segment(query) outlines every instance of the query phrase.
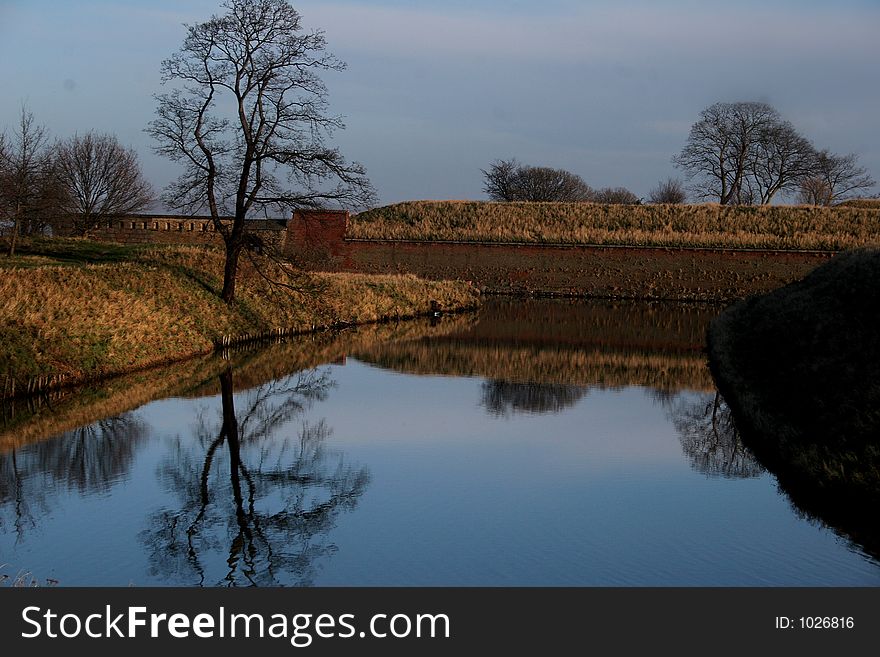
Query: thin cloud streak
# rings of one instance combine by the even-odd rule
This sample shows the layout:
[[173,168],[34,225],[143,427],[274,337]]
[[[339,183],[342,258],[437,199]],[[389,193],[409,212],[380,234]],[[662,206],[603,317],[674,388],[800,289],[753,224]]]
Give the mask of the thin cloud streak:
[[300,3],[306,24],[326,27],[330,39],[346,49],[419,58],[443,55],[455,58],[481,55],[510,57],[515,61],[538,61],[580,57],[610,57],[625,61],[639,60],[647,55],[661,58],[680,52],[712,57],[732,53],[789,56],[800,54],[812,57],[859,58],[878,54],[875,25],[880,24],[880,9],[867,9],[855,14],[827,8],[805,6],[797,12],[775,8],[691,10],[684,14],[675,10],[674,5],[629,7],[601,7],[581,6],[566,15],[529,16],[472,10],[451,11],[335,3]]

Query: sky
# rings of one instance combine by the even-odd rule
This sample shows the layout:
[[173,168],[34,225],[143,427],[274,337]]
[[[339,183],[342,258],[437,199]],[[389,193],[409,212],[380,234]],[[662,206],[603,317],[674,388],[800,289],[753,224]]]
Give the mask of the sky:
[[[706,0],[635,1],[413,0],[342,1],[294,0],[305,26],[325,31],[329,50],[348,64],[346,71],[325,74],[332,112],[344,115],[346,127],[331,140],[348,159],[362,162],[383,203],[420,199],[484,199],[482,173],[493,160],[513,157],[526,164],[563,168],[578,174],[592,187],[625,186],[644,198],[661,179],[683,175],[672,165],[701,109],[717,101],[764,101],[773,105],[818,147],[841,153],[855,152],[875,178],[880,178],[880,38],[880,1]],[[0,130],[13,128],[23,103],[59,139],[93,130],[112,133],[138,153],[147,177],[159,191],[179,173],[173,164],[152,152],[152,140],[143,131],[155,112],[154,94],[161,91],[159,64],[179,48],[185,33],[183,24],[202,21],[220,11],[220,0],[89,1],[0,0]]]

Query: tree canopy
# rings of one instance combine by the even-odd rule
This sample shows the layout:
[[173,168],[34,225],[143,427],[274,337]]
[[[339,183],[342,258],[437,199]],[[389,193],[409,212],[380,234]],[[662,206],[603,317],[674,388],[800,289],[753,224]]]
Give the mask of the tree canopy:
[[547,201],[592,201],[595,195],[594,190],[577,175],[562,169],[522,165],[514,159],[494,161],[487,170],[482,170],[484,177],[484,190],[493,201],[530,201],[534,202]]
[[857,166],[857,155],[836,156],[825,150],[819,151],[769,104],[756,102],[714,103],[702,111],[699,120],[692,126],[687,142],[681,152],[673,158],[674,163],[685,171],[692,183],[692,190],[696,197],[725,204],[770,204],[778,194],[798,194],[801,201],[829,205],[875,185],[865,169]]

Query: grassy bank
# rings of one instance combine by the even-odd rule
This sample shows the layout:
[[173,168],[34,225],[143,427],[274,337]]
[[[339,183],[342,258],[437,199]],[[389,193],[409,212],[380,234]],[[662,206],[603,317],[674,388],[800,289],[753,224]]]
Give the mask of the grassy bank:
[[74,383],[134,370],[212,351],[221,342],[285,331],[295,332],[344,323],[361,323],[426,313],[433,299],[445,310],[477,305],[476,289],[466,283],[425,281],[412,276],[372,276],[352,274],[307,274],[292,272],[265,258],[244,259],[241,265],[235,307],[228,307],[218,299],[222,281],[223,255],[220,251],[194,247],[143,248],[98,244],[76,240],[39,241],[23,247],[21,256],[12,260],[0,259],[0,365],[4,378],[0,383],[6,396],[30,386],[59,382]]
[[880,523],[876,511],[880,496],[880,306],[876,302],[880,281],[880,250],[864,250],[841,254],[797,283],[735,305],[713,321],[709,333],[710,364],[720,389],[732,409],[745,443],[772,472],[797,506],[848,535],[874,555],[880,555]]
[[772,437],[773,445],[810,439],[820,443],[862,441],[867,435],[862,429],[866,424],[880,427],[880,311],[876,295],[880,282],[880,250],[868,249],[840,254],[799,281],[732,306],[711,323],[709,331],[710,362],[729,403],[741,411],[746,423],[761,437]]
[[610,205],[586,203],[504,203],[457,201],[415,201],[381,207],[353,216],[348,234],[350,238],[379,239],[557,243],[644,246],[838,250],[880,243],[880,209],[873,205],[831,208],[798,206],[735,207],[712,204],[690,205]]

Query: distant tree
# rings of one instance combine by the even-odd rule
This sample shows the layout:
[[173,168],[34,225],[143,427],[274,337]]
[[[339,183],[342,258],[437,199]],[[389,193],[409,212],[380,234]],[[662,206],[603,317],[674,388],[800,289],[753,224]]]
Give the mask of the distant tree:
[[569,202],[592,201],[595,194],[591,187],[577,175],[562,169],[521,165],[515,159],[494,161],[487,170],[482,170],[485,179],[484,190],[493,201]]
[[778,112],[766,103],[746,102],[731,103],[716,103],[700,112],[700,118],[692,127],[685,147],[672,161],[691,178],[695,195],[704,199],[713,199],[722,204],[735,204],[755,195],[747,187],[746,178],[755,164],[757,146],[781,121]]
[[865,168],[858,165],[858,156],[853,153],[846,155],[836,155],[822,149],[816,156],[810,175],[802,180],[799,189],[799,202],[815,205],[831,205],[857,196],[862,192],[875,186],[876,182],[870,175]]
[[623,187],[617,187],[613,188],[610,187],[599,190],[596,194],[594,200],[599,203],[612,204],[636,205],[641,203],[641,199],[629,190]]
[[673,178],[668,178],[664,181],[661,181],[649,194],[649,202],[657,204],[681,204],[686,202],[687,198],[687,194],[680,180]]
[[144,178],[135,152],[120,145],[115,136],[90,132],[82,136],[77,135],[58,146],[56,172],[60,183],[65,193],[63,206],[64,214],[71,223],[74,234],[83,235],[98,222],[109,216],[137,212],[149,206],[153,197],[151,186]]
[[36,123],[33,114],[22,106],[18,123],[11,136],[4,135],[0,143],[0,215],[9,225],[9,239],[8,256],[14,255],[18,236],[41,233],[57,213],[60,194],[54,174],[53,148],[47,129]]
[[518,172],[523,167],[514,159],[508,160],[497,160],[491,164],[487,170],[481,170],[484,177],[484,190],[491,200],[504,202],[518,200],[518,192],[516,184]]
[[752,203],[769,204],[778,193],[784,193],[797,190],[801,182],[813,173],[817,159],[817,154],[812,144],[805,137],[801,136],[790,122],[779,119],[765,126],[759,133],[751,150],[743,186],[748,188]]
[[[189,212],[207,208],[226,248],[222,300],[233,303],[238,262],[247,243],[246,220],[251,214],[337,204],[350,207],[367,207],[376,197],[361,165],[346,162],[338,150],[324,144],[335,129],[344,127],[340,117],[328,114],[327,88],[318,75],[322,72],[343,70],[344,63],[325,51],[326,39],[321,31],[303,32],[300,16],[287,0],[228,0],[223,4],[226,14],[189,26],[181,49],[161,65],[163,83],[177,82],[180,86],[169,93],[157,95],[157,116],[146,130],[158,141],[157,152],[185,165],[183,174],[166,191],[163,198],[170,207]],[[224,212],[234,216],[230,226],[220,220]]]
[[826,206],[831,204],[831,191],[826,181],[821,177],[815,173],[801,180],[799,185],[797,199],[799,203],[806,205]]

